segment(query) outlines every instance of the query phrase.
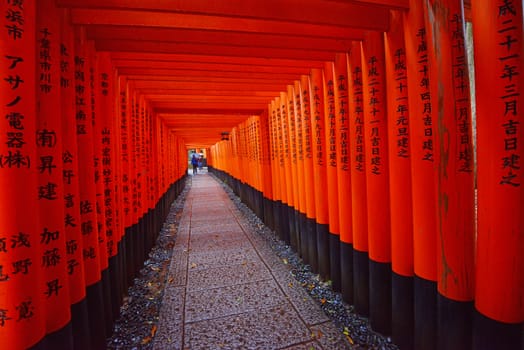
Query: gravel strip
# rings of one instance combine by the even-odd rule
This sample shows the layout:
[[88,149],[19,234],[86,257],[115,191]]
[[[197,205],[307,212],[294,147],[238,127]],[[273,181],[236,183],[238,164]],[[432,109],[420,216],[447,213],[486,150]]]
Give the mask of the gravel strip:
[[107,349],[124,349],[128,350],[139,349],[153,349],[153,339],[156,333],[160,310],[166,285],[170,265],[181,215],[187,194],[191,186],[192,181],[188,180],[184,189],[172,205],[156,242],[143,266],[133,284],[128,290],[128,294],[124,299],[123,304],[120,309],[121,313],[119,318],[114,325],[113,334],[107,340]]

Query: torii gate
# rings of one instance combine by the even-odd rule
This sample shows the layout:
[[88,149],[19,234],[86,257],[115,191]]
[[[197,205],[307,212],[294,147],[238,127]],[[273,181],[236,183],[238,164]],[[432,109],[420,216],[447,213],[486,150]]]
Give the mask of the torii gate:
[[[522,349],[524,338],[523,126],[521,113],[523,2],[516,0],[463,1],[459,0],[245,0],[241,1],[179,0],[130,1],[124,0],[3,0],[0,5],[1,138],[0,149],[0,348],[103,348],[125,291],[151,248],[171,202],[182,189],[187,170],[187,148],[206,148],[211,171],[228,180],[244,201],[324,279],[363,315],[369,316],[373,329],[392,336],[401,349]],[[465,22],[471,21],[474,52],[468,56]],[[468,66],[474,67],[474,84]],[[227,132],[229,140],[219,140]]]

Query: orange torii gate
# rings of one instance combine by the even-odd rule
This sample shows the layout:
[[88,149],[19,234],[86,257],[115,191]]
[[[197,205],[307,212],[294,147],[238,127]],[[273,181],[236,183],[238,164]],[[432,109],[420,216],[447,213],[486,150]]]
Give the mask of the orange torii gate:
[[[3,1],[0,5],[0,110],[0,348],[13,349],[103,349],[126,290],[146,258],[172,202],[182,189],[187,175],[187,148],[207,149],[209,169],[232,186],[236,193],[287,243],[360,314],[369,317],[373,329],[391,336],[401,349],[522,349],[524,320],[523,123],[522,119],[523,3],[515,0],[488,0],[472,3],[462,0],[374,0],[348,1],[244,0],[242,4],[207,0],[180,1],[70,0],[33,1]],[[466,22],[471,21],[474,52],[468,56]],[[33,218],[26,218],[27,208],[34,208]],[[469,74],[469,63],[475,70],[474,82]]]

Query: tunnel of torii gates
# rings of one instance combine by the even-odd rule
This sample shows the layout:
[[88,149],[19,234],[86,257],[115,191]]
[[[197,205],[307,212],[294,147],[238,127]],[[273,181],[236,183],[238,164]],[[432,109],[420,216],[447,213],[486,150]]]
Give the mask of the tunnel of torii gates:
[[[403,349],[523,349],[524,299],[524,143],[522,109],[523,5],[521,0],[480,0],[464,7],[461,0],[384,0],[364,1],[288,0],[260,2],[78,0],[0,0],[0,20],[0,349],[103,349],[128,288],[153,245],[170,206],[186,184],[189,149],[205,149],[210,170],[229,185],[279,237],[289,245],[360,314],[369,317],[372,329],[389,336]],[[465,22],[471,22],[474,50],[468,58],[465,42]],[[226,78],[238,77],[236,93],[226,94]],[[468,64],[474,57],[474,85],[468,73]],[[197,65],[206,74],[190,75]],[[279,31],[286,40],[271,42]],[[205,91],[221,85],[213,95]],[[182,36],[178,43],[170,34]]]

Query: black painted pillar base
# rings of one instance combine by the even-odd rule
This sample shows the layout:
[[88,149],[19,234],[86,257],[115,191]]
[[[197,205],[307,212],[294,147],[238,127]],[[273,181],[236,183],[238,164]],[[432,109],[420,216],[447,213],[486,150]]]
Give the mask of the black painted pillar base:
[[91,350],[101,350],[106,348],[106,321],[104,318],[105,313],[104,306],[104,301],[102,281],[100,281],[88,287],[87,288],[87,299],[89,326],[91,338]]
[[298,209],[295,209],[294,212],[294,220],[295,232],[296,242],[296,246],[295,253],[296,251],[299,255],[300,249],[300,213]]
[[288,206],[288,216],[289,220],[288,221],[290,242],[289,243],[291,247],[295,253],[297,251],[298,241],[298,235],[296,221],[297,212],[294,207],[290,206]]
[[74,348],[72,325],[69,321],[65,326],[58,330],[50,334],[45,335],[45,337],[35,345],[30,348],[32,350],[69,350]]
[[125,263],[126,269],[126,290],[133,284],[134,274],[134,262],[135,258],[134,243],[134,224],[133,226],[125,228],[125,249],[126,259]]
[[262,192],[258,191],[256,191],[256,204],[255,204],[258,209],[259,218],[264,222],[266,221],[265,216],[265,212],[264,207],[265,199]]
[[307,240],[307,246],[308,262],[314,274],[319,272],[318,263],[318,253],[317,240],[318,242],[317,235],[316,225],[315,219],[311,218],[307,218],[306,222]]
[[121,279],[120,277],[121,285],[121,298],[120,303],[121,305],[124,295],[127,295],[128,281],[128,273],[127,256],[128,252],[127,241],[127,237],[125,234],[121,239],[118,246],[119,251],[118,256],[119,260],[119,264],[121,271]]
[[111,296],[111,281],[109,269],[106,268],[105,270],[101,271],[101,277],[103,296],[104,308],[104,312],[105,334],[112,334],[113,329],[112,328],[113,323],[115,319],[113,318]]
[[298,245],[298,251],[297,249],[298,254],[306,264],[308,263],[305,258],[307,255],[307,231],[306,214],[304,213],[299,212],[298,215],[299,224],[298,235],[299,244]]
[[281,221],[282,219],[281,211],[282,203],[279,199],[278,201],[274,202],[273,206],[274,220],[275,228],[274,230],[279,238],[283,240],[282,223]]
[[275,230],[274,217],[273,210],[272,201],[265,197],[263,197],[263,201],[264,221],[265,225],[269,227],[270,229]]
[[302,214],[302,226],[300,229],[300,257],[301,257],[304,264],[308,264],[309,266],[309,246],[310,234],[308,226],[309,224],[309,219],[306,214]]
[[385,335],[391,335],[391,263],[386,263],[376,262],[370,259],[369,260],[369,280],[370,300],[369,304],[370,314],[370,322],[372,329]]
[[519,324],[511,324],[499,322],[483,315],[479,312],[476,309],[473,314],[473,344],[472,349],[477,350],[499,349],[510,350],[524,350],[524,322]]
[[318,222],[316,226],[317,230],[317,240],[318,258],[319,274],[321,278],[325,280],[329,279],[330,271],[330,252],[329,250],[330,246],[329,233],[329,229],[328,224],[320,224]]
[[438,293],[437,298],[437,334],[438,344],[437,349],[442,350],[471,350],[472,342],[472,322],[473,302],[460,302],[449,299]]
[[415,276],[414,281],[414,348],[417,350],[435,350],[437,343],[437,316],[436,311],[437,289],[436,282],[431,281]]
[[353,293],[354,287],[353,278],[354,280],[353,265],[353,248],[352,244],[340,241],[340,257],[341,279],[341,292],[343,300],[350,305],[354,303]]
[[91,337],[90,333],[88,304],[86,298],[77,303],[71,305],[71,319],[74,342],[73,347],[74,350],[88,350],[92,348],[91,343]]
[[289,220],[289,208],[287,203],[282,203],[280,214],[281,215],[280,219],[281,223],[282,236],[282,240],[288,245],[290,245],[290,241]]
[[143,215],[140,220],[139,223],[138,243],[139,259],[137,269],[137,274],[140,269],[141,269],[146,256],[146,252],[147,236],[146,231],[147,227],[146,225],[145,216]]
[[121,251],[116,255],[109,259],[109,266],[111,289],[111,301],[113,321],[119,318],[120,312],[120,306],[122,303],[122,296],[123,294],[121,276],[122,278],[122,270],[120,264],[120,259],[119,255]]
[[330,267],[330,278],[332,282],[332,289],[337,292],[341,292],[341,268],[340,245],[340,237],[341,236],[329,233],[329,245]]
[[355,311],[359,314],[363,316],[369,316],[369,265],[368,252],[364,252],[355,250],[353,252],[354,280],[354,299]]
[[139,221],[132,226],[132,232],[133,232],[132,236],[133,244],[132,243],[133,251],[133,257],[134,259],[132,263],[133,265],[133,281],[137,273],[140,265],[139,263],[141,258],[140,249],[140,240],[139,242],[140,234],[140,221]]
[[413,318],[414,308],[414,281],[412,276],[410,277],[399,275],[392,271],[392,339],[394,343],[398,345],[401,350],[414,350],[414,322]]

